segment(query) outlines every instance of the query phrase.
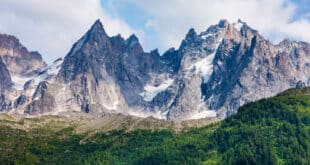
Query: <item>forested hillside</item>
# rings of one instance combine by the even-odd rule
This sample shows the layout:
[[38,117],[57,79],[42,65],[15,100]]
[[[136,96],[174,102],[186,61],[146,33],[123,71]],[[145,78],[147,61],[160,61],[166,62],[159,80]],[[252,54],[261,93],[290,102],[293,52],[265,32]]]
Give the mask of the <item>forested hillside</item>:
[[309,164],[310,160],[310,88],[304,88],[302,89],[292,89],[272,98],[264,99],[244,106],[239,109],[237,114],[223,121],[199,128],[194,128],[186,129],[180,132],[168,129],[164,130],[155,130],[141,129],[132,131],[116,130],[107,132],[85,133],[76,133],[76,125],[69,125],[60,129],[55,123],[26,130],[11,126],[15,124],[8,121],[2,118],[0,132],[0,164]]

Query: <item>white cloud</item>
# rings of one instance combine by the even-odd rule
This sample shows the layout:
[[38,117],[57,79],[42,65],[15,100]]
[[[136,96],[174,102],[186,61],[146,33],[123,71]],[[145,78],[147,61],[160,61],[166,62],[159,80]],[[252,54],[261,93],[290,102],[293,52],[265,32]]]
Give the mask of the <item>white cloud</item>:
[[18,37],[25,46],[32,50],[39,50],[49,63],[57,57],[66,55],[73,43],[81,37],[96,19],[100,18],[108,34],[113,35],[120,33],[126,37],[134,32],[139,36],[141,42],[149,49],[159,47],[161,52],[172,46],[178,47],[188,30],[193,27],[199,32],[203,31],[212,24],[216,24],[219,20],[223,18],[227,19],[231,22],[235,22],[240,18],[258,31],[267,38],[277,42],[287,37],[310,42],[310,22],[306,18],[310,16],[305,15],[297,20],[291,21],[295,13],[296,6],[284,0],[181,0],[136,0],[108,1],[107,5],[124,5],[132,3],[140,8],[149,19],[138,29],[132,29],[128,24],[131,20],[126,21],[118,16],[119,12],[117,7],[108,12],[102,7],[99,0],[29,0],[25,1],[17,0],[0,0],[0,33],[5,33],[12,34]]
[[56,0],[29,0],[25,1],[15,0],[1,0],[0,5],[0,33],[6,33],[14,35],[20,39],[22,43],[31,50],[38,50],[48,62],[50,62],[58,57],[66,55],[73,43],[81,37],[88,29],[96,19],[100,18],[108,34],[112,35],[120,33],[126,37],[131,34],[134,30],[129,27],[126,22],[119,18],[112,17],[105,12],[101,6],[100,0],[66,0],[62,1]]
[[292,22],[292,19],[295,13],[296,6],[286,0],[204,0],[155,0],[130,0],[129,2],[134,3],[144,9],[151,17],[146,23],[145,27],[154,29],[158,34],[162,44],[165,49],[172,46],[177,47],[179,46],[181,40],[183,39],[189,28],[194,27],[199,32],[205,30],[209,25],[218,23],[219,20],[224,18],[231,22],[236,22],[239,18],[247,23],[252,27],[258,30],[265,37],[275,42],[287,37],[310,42],[310,24],[309,20],[303,19],[296,20]]

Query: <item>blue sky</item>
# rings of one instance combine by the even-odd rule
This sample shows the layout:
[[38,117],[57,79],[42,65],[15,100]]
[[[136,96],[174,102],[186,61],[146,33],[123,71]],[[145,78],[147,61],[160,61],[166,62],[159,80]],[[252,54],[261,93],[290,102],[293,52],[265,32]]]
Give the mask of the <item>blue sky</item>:
[[[110,14],[115,17],[120,17],[124,19],[130,26],[136,29],[142,30],[147,36],[147,38],[144,38],[144,46],[148,49],[159,47],[161,51],[166,50],[168,45],[166,45],[162,42],[160,40],[162,33],[156,31],[156,29],[146,26],[149,20],[156,19],[156,15],[153,15],[147,12],[148,8],[144,6],[137,5],[137,1],[117,0],[101,0],[102,7]],[[294,6],[294,13],[287,18],[287,22],[294,22],[300,20],[310,20],[310,2],[307,0],[285,0],[280,3],[283,7],[290,6]],[[271,33],[266,35],[266,37],[274,42],[278,42],[284,38],[289,38],[299,40],[297,39],[303,40],[303,38],[296,36],[283,34],[281,35],[275,35]],[[206,28],[211,24],[201,22]],[[201,5],[205,4],[212,3],[211,1],[204,1]],[[180,35],[185,35],[186,31],[182,31],[185,32]],[[170,46],[177,46],[175,43]],[[238,17],[242,19],[242,14]],[[174,6],[178,6],[177,2]],[[193,24],[192,26],[194,27],[197,25]],[[176,40],[176,42],[180,42],[180,40]],[[190,2],[188,7],[190,8]],[[259,6],[262,8],[265,6]],[[213,22],[214,25],[217,22]],[[161,3],[164,5],[166,3]],[[173,8],[170,9],[173,10]]]
[[127,1],[117,0],[101,0],[101,4],[102,6],[111,16],[116,17],[120,17],[126,21],[129,25],[129,26],[138,31],[140,31],[140,35],[145,35],[148,37],[143,38],[144,42],[143,41],[143,46],[148,50],[154,49],[158,47],[163,47],[161,48],[165,49],[163,45],[162,46],[159,42],[155,44],[154,41],[159,40],[158,35],[154,29],[152,28],[147,28],[145,24],[149,21],[148,20],[152,19],[152,16],[147,13],[144,9],[138,6],[134,3],[131,3]]
[[7,33],[17,36],[23,44],[31,50],[38,50],[49,63],[59,57],[65,56],[75,41],[76,41],[83,35],[96,19],[101,19],[107,32],[111,36],[119,33],[125,38],[134,33],[137,35],[145,50],[149,51],[156,48],[162,53],[170,47],[178,47],[187,32],[189,28],[193,27],[198,32],[204,31],[209,26],[216,23],[221,19],[225,18],[231,23],[236,22],[239,18],[246,22],[251,26],[256,29],[266,38],[276,43],[286,38],[310,42],[310,2],[307,0],[155,0],[68,0],[64,1],[54,0],[29,0],[25,1],[15,0],[0,0],[0,33]]
[[297,5],[296,13],[295,14],[294,19],[297,20],[295,19],[305,18],[309,20],[310,18],[310,1],[308,0],[291,0],[291,2]]

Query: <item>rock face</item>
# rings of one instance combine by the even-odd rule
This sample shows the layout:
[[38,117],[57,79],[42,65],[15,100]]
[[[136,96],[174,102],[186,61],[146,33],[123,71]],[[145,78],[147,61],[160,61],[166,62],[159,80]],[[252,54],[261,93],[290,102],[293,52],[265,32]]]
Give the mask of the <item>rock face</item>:
[[46,65],[41,56],[38,52],[29,52],[24,46],[20,44],[19,40],[15,37],[10,35],[3,34],[0,34],[0,56],[3,60],[11,74],[17,75],[15,74],[24,75],[31,74],[32,72],[37,70],[45,66],[47,66]]
[[224,40],[218,50],[216,57],[213,62],[214,64],[213,73],[209,81],[202,86],[203,93],[205,97],[204,99],[210,109],[216,109],[219,116],[226,116],[235,113],[239,106],[258,99],[272,96],[286,89],[300,86],[300,84],[309,85],[310,67],[310,46],[308,43],[285,40],[277,45],[274,45],[265,39],[254,30],[244,24],[241,28],[239,33],[227,30],[227,34],[237,34],[237,36],[231,35],[233,36]]
[[6,67],[6,66],[3,62],[1,58],[0,59],[0,93],[4,92],[6,90],[11,87],[13,83],[12,82],[9,71],[8,70]]
[[166,67],[161,60],[157,50],[150,53],[145,53],[136,36],[134,34],[125,40],[120,36],[109,37],[105,32],[100,21],[96,21],[89,31],[76,43],[65,58],[61,68],[57,77],[58,84],[64,83],[68,88],[67,93],[73,93],[65,100],[74,100],[69,102],[68,106],[74,104],[84,112],[99,113],[109,111],[128,113],[132,109],[129,107],[135,107],[142,110],[141,105],[147,104],[139,94],[143,91],[143,87],[151,78],[149,74],[159,74],[165,72]]
[[[34,90],[38,86],[39,82],[49,78],[45,72],[49,67],[46,65],[41,56],[38,52],[31,52],[26,49],[19,41],[16,37],[9,35],[4,34],[0,34],[0,90],[1,94],[0,101],[0,111],[15,111],[19,113],[24,113],[26,104],[30,102]],[[28,88],[24,90],[24,84]]]
[[3,62],[7,68],[11,76],[12,81],[15,88],[19,90],[22,90],[25,81],[36,75],[39,70],[47,66],[46,65],[41,56],[38,52],[31,52],[26,49],[19,41],[16,37],[9,35],[4,34],[0,34],[0,58],[1,56]]
[[[31,115],[36,114],[40,114],[48,112],[52,112],[55,105],[55,101],[54,96],[50,95],[47,91],[47,89],[48,83],[45,81],[43,81],[39,83],[32,97],[32,102],[28,105],[26,111],[24,112]],[[17,103],[19,100],[21,99],[17,99]],[[20,98],[23,99],[23,98],[24,97]]]
[[[191,28],[178,49],[171,48],[161,55],[155,50],[148,52],[144,51],[137,37],[133,35],[126,40],[119,35],[111,37],[107,35],[101,23],[98,19],[82,38],[76,42],[64,59],[56,60],[51,66],[46,66],[40,57],[28,52],[25,48],[13,46],[19,40],[10,39],[8,43],[3,43],[4,39],[0,40],[6,49],[2,49],[0,53],[5,60],[3,64],[12,75],[31,75],[17,82],[13,81],[18,94],[13,96],[7,94],[0,97],[0,101],[5,100],[1,110],[14,111],[31,115],[54,114],[72,111],[81,111],[95,115],[103,113],[120,113],[139,116],[151,116],[172,120],[178,120],[195,119],[207,117],[224,117],[234,114],[239,106],[258,99],[272,96],[289,88],[309,86],[310,80],[310,47],[308,43],[285,40],[275,45],[266,40],[256,31],[240,20],[236,23],[231,24],[222,19],[218,24],[210,26],[206,31],[199,33]],[[20,66],[24,69],[15,69],[22,54],[34,62]],[[4,70],[1,76],[7,75]],[[9,77],[6,81],[10,82]],[[7,36],[3,38],[11,38]]]
[[0,112],[9,109],[11,107],[11,103],[10,100],[7,99],[6,94],[9,91],[13,84],[10,74],[6,66],[3,62],[1,56],[0,59]]

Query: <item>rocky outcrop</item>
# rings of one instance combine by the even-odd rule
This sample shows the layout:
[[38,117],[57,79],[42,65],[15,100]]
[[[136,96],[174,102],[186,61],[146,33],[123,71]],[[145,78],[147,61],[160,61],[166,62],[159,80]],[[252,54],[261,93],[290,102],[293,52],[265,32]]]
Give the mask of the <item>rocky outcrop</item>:
[[34,92],[38,85],[41,81],[50,80],[57,74],[59,69],[56,68],[59,62],[57,61],[50,66],[47,66],[38,52],[29,52],[19,41],[16,37],[9,35],[4,34],[0,34],[0,91],[1,95],[0,104],[0,111],[15,111],[19,113],[23,113],[26,111],[26,107],[32,99]]
[[46,65],[41,56],[38,52],[29,52],[19,41],[16,37],[9,35],[4,34],[0,34],[0,58],[1,56],[8,69],[12,75],[24,75],[33,74],[33,72],[45,66],[47,66]]
[[6,69],[6,65],[3,62],[1,56],[0,59],[0,93],[2,93],[13,85],[10,75],[10,74],[7,68]]
[[[224,20],[215,25],[211,26],[204,32],[198,34],[191,28],[174,57],[182,57],[177,74],[173,76],[175,79],[173,84],[163,92],[157,96],[165,99],[165,108],[160,111],[167,111],[167,118],[174,120],[180,120],[192,118],[197,118],[209,116],[225,117],[234,114],[238,108],[243,104],[263,98],[272,96],[289,88],[309,85],[310,71],[309,65],[310,47],[308,43],[285,40],[277,45],[273,45],[272,43],[265,39],[255,30],[249,27],[246,23],[239,21],[235,24],[231,24]],[[175,60],[176,64],[179,64],[179,60]],[[157,101],[155,97],[152,101]],[[159,101],[161,105],[164,102]]]
[[72,48],[65,58],[60,71],[57,77],[58,83],[64,83],[68,86],[73,97],[67,98],[67,100],[76,100],[75,103],[83,111],[93,113],[97,113],[109,111],[113,111],[127,113],[132,107],[136,107],[137,109],[144,110],[143,106],[148,103],[142,100],[140,93],[143,92],[143,87],[151,78],[151,74],[156,74],[165,73],[169,68],[163,62],[157,50],[152,51],[149,53],[144,52],[142,47],[138,39],[135,35],[131,35],[128,39],[124,40],[120,35],[111,37],[106,34],[99,19],[90,29]]
[[[195,119],[207,117],[218,117],[222,118],[234,114],[241,105],[263,98],[272,96],[289,88],[309,86],[310,80],[310,47],[308,43],[285,40],[276,45],[263,38],[259,33],[240,20],[232,24],[222,19],[218,24],[210,26],[205,32],[197,33],[194,29],[190,29],[178,49],[172,48],[160,55],[156,49],[150,52],[145,52],[136,36],[132,34],[127,40],[119,35],[110,37],[106,33],[101,22],[97,20],[81,39],[76,42],[64,59],[56,60],[51,66],[37,65],[37,63],[29,68],[22,66],[25,70],[21,73],[14,66],[19,60],[8,60],[2,64],[11,63],[7,70],[14,75],[33,73],[19,84],[14,82],[18,95],[1,95],[0,100],[1,108],[31,115],[64,113],[70,111],[80,111],[96,115],[103,113],[121,113],[143,117],[148,116],[172,120],[178,120]],[[7,56],[12,55],[20,57],[17,52],[22,52],[23,48],[19,48],[9,45],[17,45],[18,40],[6,39],[14,44],[5,44]],[[36,59],[38,63],[41,59],[27,53],[18,53],[31,56],[30,61]],[[11,48],[16,51],[10,52]],[[11,75],[4,72],[5,75]]]
[[245,25],[240,29],[241,40],[236,40],[236,36],[222,45],[218,51],[217,57],[214,61],[215,65],[212,77],[209,82],[204,85],[205,99],[210,109],[216,109],[219,116],[224,117],[235,113],[238,107],[246,103],[272,96],[289,88],[294,88],[300,84],[309,85],[310,72],[309,63],[310,52],[309,51],[310,46],[308,43],[285,40],[277,45],[274,45],[267,40],[266,40],[254,30]]
[[[27,107],[25,111],[26,114],[33,115],[44,114],[46,113],[53,112],[55,105],[55,101],[54,96],[47,92],[48,86],[48,82],[44,81],[43,81],[39,83],[32,97],[32,101]],[[22,95],[20,99],[19,97],[16,102],[18,103],[19,102],[25,100],[25,97],[24,99]]]

